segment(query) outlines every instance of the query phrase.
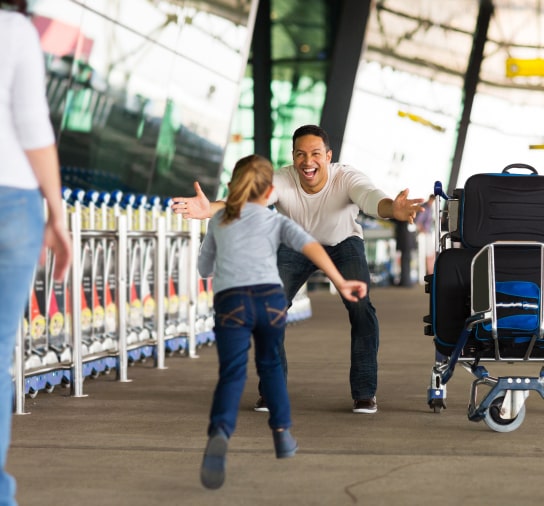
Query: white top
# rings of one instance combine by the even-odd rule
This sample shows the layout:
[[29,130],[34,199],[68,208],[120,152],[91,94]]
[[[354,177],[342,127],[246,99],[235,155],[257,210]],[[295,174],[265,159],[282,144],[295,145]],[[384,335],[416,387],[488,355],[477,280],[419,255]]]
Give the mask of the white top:
[[387,196],[384,192],[376,188],[368,176],[351,166],[332,162],[329,166],[329,177],[323,189],[315,194],[308,194],[302,189],[296,169],[292,165],[284,167],[275,172],[273,183],[275,187],[267,204],[274,204],[279,212],[295,221],[322,244],[332,246],[337,244],[351,236],[357,236],[363,238],[363,230],[357,219],[360,209],[367,215],[378,218],[378,202]]
[[0,164],[0,186],[33,189],[39,187],[23,150],[42,148],[54,144],[55,140],[49,116],[49,111],[45,91],[45,69],[44,60],[37,31],[27,18],[17,12],[0,11],[0,85],[0,154],[2,162]]

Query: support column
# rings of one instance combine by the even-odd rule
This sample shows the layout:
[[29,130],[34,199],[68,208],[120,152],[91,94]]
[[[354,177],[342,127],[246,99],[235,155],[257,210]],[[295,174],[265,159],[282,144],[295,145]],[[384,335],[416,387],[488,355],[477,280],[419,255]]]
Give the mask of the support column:
[[480,5],[478,17],[474,35],[472,48],[463,86],[462,104],[462,108],[457,127],[457,137],[452,160],[449,182],[447,188],[447,194],[451,195],[456,187],[459,176],[461,163],[467,135],[475,93],[479,79],[485,44],[487,40],[487,35],[491,18],[494,10],[493,0],[480,0]]
[[321,125],[328,133],[333,151],[333,159],[337,160],[342,146],[345,129],[358,68],[362,52],[364,39],[372,2],[371,0],[343,0],[338,26],[335,28],[336,33],[326,94],[322,112]]
[[272,78],[271,47],[271,22],[270,18],[271,0],[260,0],[257,13],[252,45],[253,54],[252,61],[254,92],[254,148],[255,152],[269,159],[271,158],[271,148],[270,141],[272,137],[272,115],[271,102],[272,98],[271,85]]

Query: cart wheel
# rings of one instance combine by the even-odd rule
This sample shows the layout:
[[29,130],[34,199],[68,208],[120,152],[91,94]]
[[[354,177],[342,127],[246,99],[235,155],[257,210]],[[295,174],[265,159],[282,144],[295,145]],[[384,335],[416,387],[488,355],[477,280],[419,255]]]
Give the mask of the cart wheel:
[[447,409],[445,403],[443,399],[433,399],[429,401],[429,406],[433,411],[435,413],[440,413],[443,409]]
[[52,393],[54,391],[55,387],[55,385],[47,384],[44,390],[48,393]]
[[501,395],[493,400],[489,408],[485,414],[484,421],[488,427],[497,432],[510,432],[515,430],[520,427],[524,420],[525,416],[525,405],[522,406],[517,416],[511,419],[504,419],[500,417],[500,412],[502,404],[504,400],[504,395]]
[[32,399],[36,398],[38,394],[38,390],[33,390],[35,389],[30,388],[28,394],[28,396]]

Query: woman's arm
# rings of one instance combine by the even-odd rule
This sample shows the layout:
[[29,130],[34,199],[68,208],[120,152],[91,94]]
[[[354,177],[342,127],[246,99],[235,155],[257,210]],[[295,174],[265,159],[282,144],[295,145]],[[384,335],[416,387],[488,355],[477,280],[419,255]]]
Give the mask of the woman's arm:
[[56,280],[62,281],[70,265],[72,258],[71,239],[66,227],[62,204],[59,162],[55,144],[43,148],[24,150],[38,182],[39,188],[47,203],[47,219],[44,236],[44,246],[41,257],[41,262],[45,260],[46,248],[50,248],[54,254],[55,262],[53,275]]

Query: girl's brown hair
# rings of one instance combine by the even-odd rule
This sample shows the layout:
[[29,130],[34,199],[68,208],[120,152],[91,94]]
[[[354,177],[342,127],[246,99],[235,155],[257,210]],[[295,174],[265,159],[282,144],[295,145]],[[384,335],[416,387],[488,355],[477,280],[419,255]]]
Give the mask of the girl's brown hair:
[[253,154],[240,159],[236,163],[232,175],[222,223],[227,224],[240,217],[241,210],[244,204],[249,201],[255,200],[262,196],[268,188],[272,185],[273,175],[273,168],[271,162],[267,159],[259,155]]

